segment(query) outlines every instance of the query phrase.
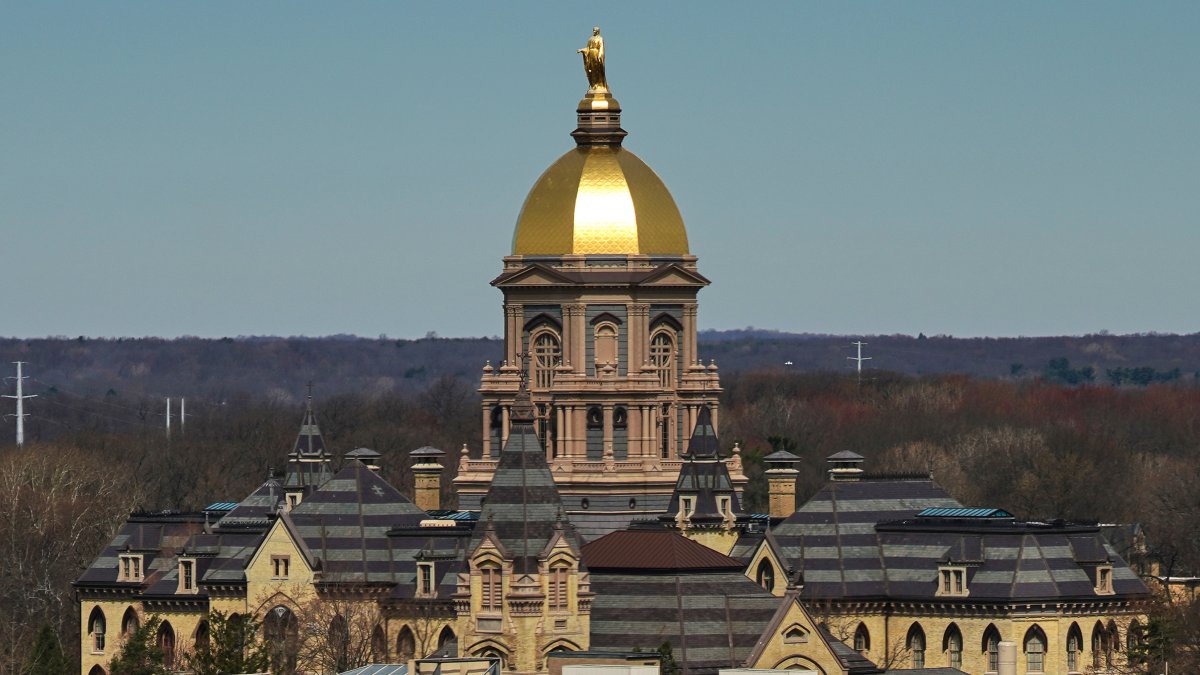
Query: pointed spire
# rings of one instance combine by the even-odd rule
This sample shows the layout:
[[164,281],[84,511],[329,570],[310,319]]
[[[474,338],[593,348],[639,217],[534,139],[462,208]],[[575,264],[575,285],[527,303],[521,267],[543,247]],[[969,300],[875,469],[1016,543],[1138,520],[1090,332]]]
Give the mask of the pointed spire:
[[324,455],[325,451],[325,445],[318,425],[316,421],[313,403],[313,385],[311,381],[307,384],[308,390],[305,414],[292,452],[303,458],[311,458]]
[[705,404],[699,410],[692,436],[687,448],[682,457],[689,459],[714,458],[719,457],[719,442],[712,421],[711,409]]

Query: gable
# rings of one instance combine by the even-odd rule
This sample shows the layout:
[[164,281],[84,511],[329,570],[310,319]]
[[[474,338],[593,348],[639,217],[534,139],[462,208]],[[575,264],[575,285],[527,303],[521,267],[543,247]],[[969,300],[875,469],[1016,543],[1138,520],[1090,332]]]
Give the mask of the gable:
[[534,264],[510,274],[503,274],[491,283],[497,287],[516,286],[551,286],[574,285],[573,281],[568,277],[544,265]]
[[820,627],[798,598],[798,594],[794,591],[787,594],[744,665],[749,668],[764,669],[808,669],[827,675],[833,675],[846,672],[857,673],[882,672],[860,657],[862,663],[844,664],[837,653],[844,645],[831,643],[837,640]]
[[[276,585],[284,583],[294,583],[311,584],[314,576],[312,567],[309,562],[306,548],[302,542],[287,525],[287,521],[281,517],[276,520],[247,564],[245,572],[247,583],[247,595],[252,598],[255,594],[250,585]],[[277,572],[275,560],[279,558],[286,558],[287,564],[286,575],[280,576]]]
[[642,281],[640,285],[649,286],[706,286],[711,282],[701,275],[676,264],[670,264],[660,267],[649,275]]

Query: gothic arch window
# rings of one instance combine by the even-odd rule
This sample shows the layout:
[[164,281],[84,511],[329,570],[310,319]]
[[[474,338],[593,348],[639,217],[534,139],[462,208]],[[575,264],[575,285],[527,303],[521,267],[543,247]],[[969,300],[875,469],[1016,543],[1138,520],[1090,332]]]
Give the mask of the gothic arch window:
[[416,649],[415,636],[412,630],[409,626],[405,625],[400,630],[397,640],[397,656],[400,661],[406,662],[414,658]]
[[925,665],[925,651],[926,643],[924,631],[918,623],[914,623],[910,628],[906,640],[906,644],[911,656],[911,667],[914,669],[922,669]]
[[349,669],[350,636],[346,619],[340,615],[336,615],[331,619],[328,629],[328,643],[338,672]]
[[660,386],[670,389],[675,387],[676,353],[675,336],[668,330],[658,330],[652,336],[650,344],[650,365],[657,369],[659,377]]
[[860,622],[854,634],[854,649],[860,653],[864,654],[870,650],[870,635],[865,623]]
[[201,620],[196,629],[194,639],[194,644],[197,649],[203,649],[209,647],[210,633],[210,626],[208,620]]
[[993,624],[989,624],[983,634],[983,651],[986,657],[987,667],[987,672],[992,673],[998,672],[999,664],[999,653],[998,648],[1001,637],[999,632]]
[[1041,628],[1035,624],[1026,633],[1023,642],[1023,647],[1026,659],[1026,671],[1030,673],[1039,673],[1044,672],[1045,663],[1046,637]]
[[121,626],[121,633],[123,637],[127,638],[140,627],[140,620],[135,609],[132,606],[127,608],[123,616]]
[[559,336],[549,329],[543,329],[534,333],[531,337],[530,383],[532,388],[538,390],[546,390],[552,386],[556,368],[561,362],[561,342]]
[[506,665],[505,654],[495,647],[488,646],[474,652],[476,657],[497,659],[500,673],[506,670]]
[[176,638],[174,630],[169,621],[163,621],[159,627],[157,637],[157,643],[163,655],[163,664],[169,669],[174,667],[176,656]]
[[1077,623],[1072,623],[1068,631],[1066,646],[1067,670],[1070,672],[1076,672],[1079,668],[1079,655],[1082,649],[1083,640],[1081,631]]
[[279,605],[268,611],[263,622],[263,632],[268,648],[272,672],[290,672],[295,669],[298,646],[298,623],[294,613],[287,606]]
[[453,642],[456,638],[454,631],[449,626],[445,626],[439,634],[437,645],[439,650],[443,649],[448,643]]
[[106,619],[104,613],[99,607],[95,607],[89,616],[88,625],[88,634],[91,636],[93,652],[103,652],[105,648],[106,630]]
[[87,675],[106,675],[105,669],[98,665],[94,665]]
[[604,322],[595,326],[594,333],[594,359],[597,369],[606,364],[618,366],[618,328],[616,324],[611,322]]
[[1118,629],[1114,621],[1110,620],[1107,627],[1107,637],[1105,655],[1105,665],[1108,669],[1112,669],[1115,662],[1114,657],[1114,653],[1119,647],[1121,643]]
[[1126,651],[1133,652],[1140,647],[1143,635],[1143,630],[1140,624],[1135,618],[1126,629]]
[[372,633],[371,644],[371,653],[372,661],[382,662],[387,660],[387,642],[382,625],[376,625]]
[[773,565],[766,559],[762,559],[758,565],[756,573],[756,582],[759,586],[768,591],[773,591],[775,574]]
[[960,629],[953,622],[946,630],[943,641],[943,650],[947,655],[947,659],[951,667],[961,669],[962,665],[963,638]]

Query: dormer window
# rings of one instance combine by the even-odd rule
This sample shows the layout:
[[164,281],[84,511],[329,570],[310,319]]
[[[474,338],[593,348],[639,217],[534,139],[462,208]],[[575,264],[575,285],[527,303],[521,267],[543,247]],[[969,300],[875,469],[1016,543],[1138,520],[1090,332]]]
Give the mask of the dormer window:
[[272,571],[272,578],[275,580],[285,580],[289,578],[290,572],[290,556],[286,555],[274,555],[271,557]]
[[143,571],[143,556],[140,554],[119,554],[118,582],[141,582],[144,580]]
[[286,494],[286,510],[290,511],[300,504],[302,500],[302,493],[296,492]]
[[940,565],[939,572],[938,589],[936,595],[943,597],[965,597],[970,594],[967,585],[967,570],[965,566]]
[[723,516],[730,517],[732,516],[732,506],[731,497],[727,496],[720,496],[717,498],[718,504],[718,510]]
[[195,574],[196,568],[194,559],[180,559],[178,572],[179,580],[178,591],[182,593],[195,593],[197,589]]
[[430,597],[435,594],[434,581],[434,563],[430,562],[421,562],[417,564],[417,590],[418,596],[425,597]]
[[684,496],[680,498],[680,514],[686,517],[690,517],[694,514],[695,506],[695,498],[691,496]]
[[1113,570],[1111,565],[1100,565],[1096,567],[1095,590],[1096,594],[1113,594],[1112,576]]

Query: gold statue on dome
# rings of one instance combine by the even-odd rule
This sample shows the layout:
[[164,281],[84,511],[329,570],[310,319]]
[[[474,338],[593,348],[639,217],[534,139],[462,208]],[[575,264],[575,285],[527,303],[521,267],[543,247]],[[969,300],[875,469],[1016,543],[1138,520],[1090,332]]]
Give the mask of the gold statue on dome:
[[588,41],[586,47],[576,51],[583,55],[584,69],[590,85],[589,91],[608,91],[605,72],[604,40],[600,35],[600,27],[594,27],[592,36]]

